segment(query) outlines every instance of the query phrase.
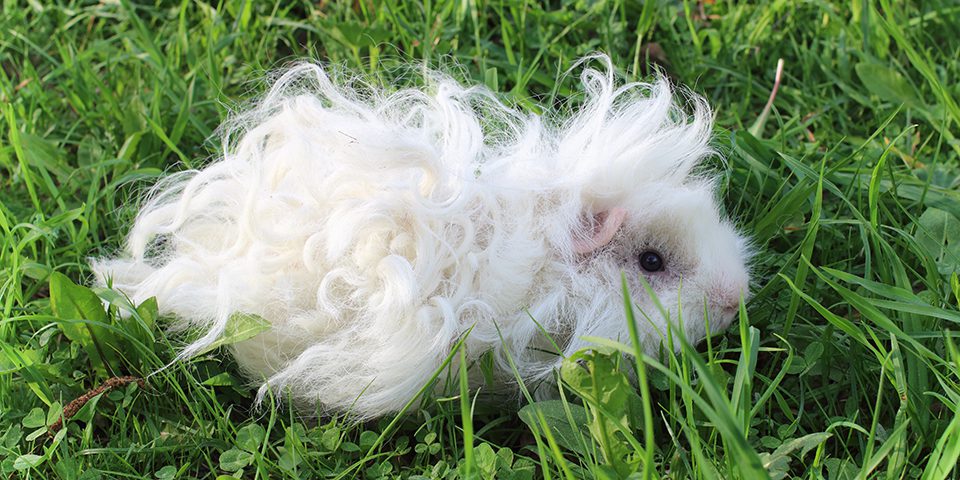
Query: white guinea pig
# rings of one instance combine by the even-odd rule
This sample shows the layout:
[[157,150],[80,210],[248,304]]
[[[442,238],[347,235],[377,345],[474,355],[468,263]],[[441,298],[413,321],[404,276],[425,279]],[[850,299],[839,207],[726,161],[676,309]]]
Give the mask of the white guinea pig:
[[400,410],[425,385],[464,333],[468,361],[490,351],[504,378],[512,376],[508,355],[526,382],[548,378],[564,356],[586,346],[585,335],[629,341],[621,290],[621,273],[625,272],[635,305],[653,320],[638,320],[643,348],[655,352],[668,327],[638,278],[646,278],[674,323],[681,312],[685,336],[692,342],[704,338],[707,320],[714,330],[728,326],[748,288],[747,241],[719,214],[711,181],[691,170],[710,154],[711,112],[703,100],[688,94],[689,114],[675,104],[669,82],[617,84],[608,58],[599,56],[605,70],[584,69],[581,78],[586,98],[568,113],[522,114],[482,87],[466,87],[441,74],[427,73],[426,88],[388,91],[350,81],[333,81],[320,66],[305,64],[288,69],[256,105],[224,125],[224,156],[199,170],[176,174],[161,181],[136,217],[122,256],[92,262],[99,282],[108,283],[137,302],[156,296],[162,313],[173,316],[175,329],[199,329],[203,335],[180,355],[193,355],[222,336],[231,315],[240,312],[259,315],[273,328],[232,348],[237,361],[253,379],[288,395],[298,403],[367,418]]

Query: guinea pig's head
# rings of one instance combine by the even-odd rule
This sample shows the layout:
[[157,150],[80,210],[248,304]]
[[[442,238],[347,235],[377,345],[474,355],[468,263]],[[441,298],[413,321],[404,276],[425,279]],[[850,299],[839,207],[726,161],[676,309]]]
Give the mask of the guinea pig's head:
[[[677,105],[672,87],[662,78],[651,84],[629,84],[615,89],[612,77],[588,72],[583,77],[588,93],[586,106],[570,121],[559,145],[559,158],[575,175],[581,205],[580,220],[572,235],[572,253],[582,271],[602,289],[620,291],[621,275],[625,274],[631,297],[638,309],[637,318],[645,346],[652,350],[665,338],[668,322],[675,328],[680,324],[689,342],[696,343],[710,331],[723,330],[733,321],[741,300],[749,296],[749,243],[722,215],[715,196],[714,182],[696,166],[715,153],[710,146],[713,113],[702,98],[691,93],[685,94],[687,109]],[[625,321],[607,309],[607,318],[586,328],[590,335],[627,339]],[[640,279],[646,280],[657,298],[652,298]]]
[[[637,308],[637,317],[644,344],[653,349],[665,337],[668,318],[674,329],[681,325],[688,341],[694,343],[704,338],[708,328],[714,332],[725,329],[737,315],[741,299],[748,299],[749,275],[747,265],[749,254],[748,242],[730,223],[722,218],[709,184],[695,182],[681,185],[648,184],[642,192],[585,214],[586,232],[575,240],[573,246],[580,263],[612,289],[620,287],[621,274],[625,275],[631,299]],[[624,324],[607,326],[612,330],[605,335],[623,337]],[[649,294],[642,281],[649,285],[656,298]]]

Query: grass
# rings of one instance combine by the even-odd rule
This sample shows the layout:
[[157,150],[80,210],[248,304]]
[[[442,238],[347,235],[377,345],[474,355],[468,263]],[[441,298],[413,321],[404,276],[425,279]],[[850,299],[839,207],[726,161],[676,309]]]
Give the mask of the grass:
[[[956,334],[960,320],[960,106],[960,7],[951,1],[895,2],[889,0],[736,2],[562,1],[547,7],[521,0],[447,2],[153,2],[6,2],[0,14],[0,470],[4,478],[366,478],[418,476],[422,478],[960,478],[960,354]],[[152,376],[145,388],[134,382],[95,395],[52,438],[46,434],[70,401],[116,374],[144,376],[170,361],[182,339],[165,336],[154,305],[143,305],[132,319],[121,320],[85,287],[87,257],[117,249],[139,194],[164,172],[197,165],[218,154],[210,135],[231,110],[264,89],[263,74],[295,58],[320,58],[389,81],[399,65],[415,59],[490,86],[526,110],[575,95],[574,79],[562,75],[573,60],[594,51],[608,52],[627,78],[643,78],[656,60],[673,78],[707,97],[717,110],[717,146],[727,158],[721,183],[725,204],[759,245],[754,296],[730,331],[660,360],[637,354],[609,341],[564,367],[561,398],[510,409],[472,397],[456,371],[439,373],[451,396],[434,396],[406,415],[358,425],[337,418],[303,419],[279,402],[255,411],[251,393],[223,351],[213,351]],[[757,122],[771,90],[778,58],[784,58],[783,83],[766,122]],[[638,368],[639,387],[620,372]]]

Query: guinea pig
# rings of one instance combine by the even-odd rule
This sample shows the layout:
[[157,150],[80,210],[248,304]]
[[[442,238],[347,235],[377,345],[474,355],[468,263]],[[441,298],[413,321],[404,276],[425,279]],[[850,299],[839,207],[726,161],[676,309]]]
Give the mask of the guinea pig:
[[[261,386],[259,399],[270,389],[322,411],[370,418],[398,411],[417,395],[463,336],[468,362],[490,351],[495,370],[512,379],[511,360],[525,383],[548,379],[564,357],[590,344],[583,337],[595,336],[629,342],[622,287],[624,273],[635,307],[649,317],[638,316],[641,346],[650,353],[658,351],[671,321],[692,343],[729,325],[748,289],[748,242],[719,212],[713,180],[697,165],[715,154],[710,145],[712,114],[704,99],[687,92],[680,107],[668,82],[661,77],[650,83],[620,83],[608,58],[599,56],[603,69],[581,67],[582,101],[541,114],[523,113],[482,86],[465,86],[440,73],[425,73],[422,88],[387,89],[329,75],[320,65],[300,64],[285,71],[255,105],[234,115],[222,128],[224,155],[201,169],[170,175],[155,186],[138,212],[121,255],[91,261],[99,283],[108,284],[138,302],[154,296],[174,329],[200,331],[198,339],[181,351],[182,359],[220,339],[233,313],[255,314],[269,322],[271,329],[231,347],[239,366]],[[663,316],[642,286],[643,277],[668,313]]]

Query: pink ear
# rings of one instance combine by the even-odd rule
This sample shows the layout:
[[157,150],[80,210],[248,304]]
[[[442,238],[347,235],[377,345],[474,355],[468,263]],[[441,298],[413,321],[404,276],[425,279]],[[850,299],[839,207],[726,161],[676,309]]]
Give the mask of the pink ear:
[[624,208],[614,207],[607,211],[601,212],[594,217],[597,223],[590,238],[586,239],[574,239],[574,251],[578,254],[588,254],[610,242],[623,223],[627,213]]

